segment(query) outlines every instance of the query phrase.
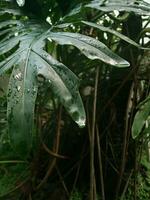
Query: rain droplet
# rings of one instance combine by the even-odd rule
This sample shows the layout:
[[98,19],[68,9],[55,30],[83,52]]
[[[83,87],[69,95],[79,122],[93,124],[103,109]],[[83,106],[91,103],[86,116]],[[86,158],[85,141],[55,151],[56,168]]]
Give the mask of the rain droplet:
[[36,93],[36,88],[34,86],[33,93]]
[[85,51],[85,48],[83,47],[82,46],[81,51]]
[[78,110],[76,106],[72,106],[70,110],[70,111],[74,116],[77,115],[78,115]]
[[76,122],[79,126],[81,128],[85,127],[85,118],[80,117],[77,121],[76,119]]
[[37,78],[39,82],[44,82],[45,81],[45,77],[41,74],[40,75],[39,73]]
[[20,71],[19,73],[15,75],[15,79],[17,79],[21,81],[22,77],[22,75]]
[[15,32],[14,36],[18,36],[19,33],[17,32]]
[[18,5],[21,7],[24,6],[25,2],[25,0],[16,0]]
[[21,87],[22,86],[17,86],[18,93],[20,91]]
[[47,39],[51,42],[52,42],[52,39],[50,38]]
[[90,86],[88,86],[83,89],[83,94],[84,96],[88,96],[92,94],[93,88]]
[[[64,98],[67,103],[70,103],[68,102],[72,103],[71,102],[72,97],[68,95],[67,94]],[[71,108],[71,112],[75,112],[72,110]]]

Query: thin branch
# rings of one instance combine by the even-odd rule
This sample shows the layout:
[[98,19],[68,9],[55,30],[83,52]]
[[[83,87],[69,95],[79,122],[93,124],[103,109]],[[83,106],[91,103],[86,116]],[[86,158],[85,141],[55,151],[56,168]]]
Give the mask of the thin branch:
[[63,176],[62,176],[60,171],[58,167],[57,168],[57,164],[55,167],[60,179],[62,185],[66,193],[67,197],[71,196],[70,195],[64,180]]
[[99,133],[98,126],[96,126],[96,130],[97,142],[98,153],[99,167],[100,176],[101,184],[102,199],[103,200],[105,200],[105,191],[104,186],[103,171],[102,160],[101,151],[101,147]]
[[[54,150],[55,152],[53,153],[58,154],[59,147],[60,141],[60,135],[61,123],[61,119],[62,107],[60,107],[58,115],[58,123],[57,128],[56,139],[54,143]],[[57,157],[53,158],[52,163],[50,160],[49,165],[49,167],[44,177],[37,187],[36,186],[36,190],[40,189],[44,184],[45,183],[52,172],[52,171],[54,168],[56,164],[57,158],[55,158]]]
[[51,156],[55,157],[56,158],[65,159],[69,159],[69,157],[62,155],[56,153],[49,149],[46,144],[42,141],[42,145],[45,151]]
[[127,180],[123,191],[121,196],[120,200],[123,200],[125,196],[125,194],[129,185],[129,182],[133,173],[133,170],[132,170]]
[[97,94],[98,85],[99,73],[99,68],[98,66],[96,70],[95,83],[94,99],[93,104],[93,110],[92,125],[91,137],[90,146],[90,200],[95,200],[94,197],[94,175],[95,173],[94,170],[95,172],[94,167],[94,149],[95,133],[95,126],[96,118],[96,114]]

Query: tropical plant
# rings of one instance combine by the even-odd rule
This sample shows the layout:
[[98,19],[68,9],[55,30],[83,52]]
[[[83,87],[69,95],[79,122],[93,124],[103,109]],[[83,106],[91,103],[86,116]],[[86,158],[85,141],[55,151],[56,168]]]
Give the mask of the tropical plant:
[[[92,79],[92,85],[94,81],[93,72],[97,74],[94,93],[94,114],[89,130],[90,135],[91,177],[91,188],[95,186],[92,181],[94,176],[93,172],[94,164],[94,135],[96,127],[96,101],[99,68],[95,67],[97,65],[102,65],[101,72],[105,80],[113,78],[109,74],[119,68],[118,70],[123,70],[130,65],[135,71],[137,66],[133,66],[137,58],[133,59],[129,52],[129,48],[139,55],[138,48],[142,50],[148,50],[147,46],[139,41],[148,30],[141,30],[139,37],[128,34],[124,25],[130,18],[135,17],[140,25],[141,19],[140,15],[150,16],[150,7],[148,3],[140,0],[128,2],[129,1],[82,1],[78,0],[69,2],[56,0],[37,1],[25,0],[0,0],[0,75],[5,75],[9,76],[9,80],[7,92],[7,111],[8,133],[6,127],[3,135],[3,129],[0,130],[3,137],[2,141],[6,144],[1,149],[8,147],[12,153],[8,157],[9,160],[1,162],[6,165],[9,163],[17,163],[15,168],[9,166],[10,174],[2,179],[2,184],[6,185],[8,178],[13,174],[12,180],[9,187],[4,187],[1,196],[13,191],[13,184],[16,183],[16,171],[21,172],[21,177],[19,177],[19,182],[24,185],[23,179],[29,180],[30,174],[33,169],[28,169],[34,167],[35,163],[34,159],[40,159],[37,154],[40,152],[41,136],[41,131],[46,132],[47,128],[52,130],[51,125],[56,118],[58,122],[56,130],[57,134],[54,148],[55,152],[50,152],[46,145],[42,143],[44,149],[55,157],[65,158],[58,154],[58,145],[61,123],[62,108],[59,103],[61,103],[72,118],[80,127],[84,127],[86,123],[86,115],[82,100],[79,91],[80,82],[78,76],[85,79],[83,84],[87,90],[92,90],[85,81]],[[144,114],[140,112],[136,114],[132,129],[133,138],[137,137],[142,130],[149,115],[149,97],[141,105],[144,109]],[[46,181],[56,160],[53,161],[46,175],[39,184],[37,180],[33,183],[38,185],[36,189],[41,187]],[[49,126],[45,122],[42,113],[46,109],[46,115],[51,114],[51,121]],[[80,69],[72,69],[73,63],[84,64],[84,70]],[[4,109],[6,113],[6,102],[2,99]],[[94,199],[93,189],[91,189],[91,194],[90,199]],[[118,17],[115,16],[114,10],[118,11]],[[89,92],[84,91],[85,96],[89,96]],[[1,159],[6,159],[8,156],[0,156]],[[87,61],[86,57],[95,61]],[[70,47],[59,46],[61,45],[70,45]],[[59,171],[56,166],[56,172],[60,175]],[[0,110],[0,117],[4,115]],[[101,174],[101,184],[103,185],[102,176]],[[28,192],[31,196],[32,189]],[[121,183],[117,183],[119,189]],[[77,49],[72,49],[73,45]],[[74,58],[74,53],[78,56]],[[138,122],[142,119],[142,124]],[[23,165],[26,170],[22,170]],[[103,200],[104,200],[103,190],[102,188]],[[80,62],[75,58],[79,58]],[[31,174],[35,178],[36,175]]]
[[[42,76],[51,86],[53,92],[65,107],[74,120],[82,127],[85,123],[85,114],[81,99],[78,90],[78,85],[79,85],[77,77],[65,66],[45,51],[46,39],[50,41],[53,40],[62,45],[67,44],[75,46],[90,59],[99,59],[109,64],[120,67],[124,67],[129,66],[129,64],[109,50],[105,45],[90,37],[77,33],[55,31],[57,28],[57,24],[53,25],[50,25],[44,21],[38,24],[38,20],[26,19],[25,17],[21,19],[19,17],[20,13],[14,10],[15,3],[11,1],[1,1],[2,7],[1,13],[2,17],[7,13],[9,17],[3,20],[0,25],[2,38],[1,41],[1,55],[4,55],[4,61],[1,61],[1,67],[0,74],[2,74],[13,67],[9,83],[8,100],[8,106],[7,113],[9,124],[9,130],[11,142],[18,153],[24,156],[28,153],[31,147],[32,139],[34,115],[34,110],[38,87],[38,76]],[[25,2],[23,1],[18,1],[19,6],[23,6]],[[11,17],[17,14],[16,20]]]

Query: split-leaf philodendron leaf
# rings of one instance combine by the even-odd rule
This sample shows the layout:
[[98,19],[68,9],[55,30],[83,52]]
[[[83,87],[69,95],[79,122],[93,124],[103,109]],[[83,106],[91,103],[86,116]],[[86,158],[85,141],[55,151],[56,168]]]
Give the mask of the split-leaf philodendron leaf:
[[[20,8],[25,5],[25,1],[17,1],[17,3],[12,0],[1,0],[0,15],[0,36],[2,36],[0,40],[0,76],[11,69],[11,73],[8,90],[8,106],[7,110],[9,135],[12,146],[18,154],[24,157],[27,157],[32,147],[32,139],[34,124],[34,115],[35,103],[38,91],[38,76],[44,77],[51,89],[53,93],[59,100],[76,123],[82,127],[85,125],[86,119],[84,108],[79,92],[79,81],[75,74],[72,71],[46,51],[46,46],[47,40],[52,41],[52,40],[61,45],[71,45],[77,48],[87,57],[93,60],[97,59],[109,65],[117,67],[128,67],[129,63],[125,60],[117,55],[109,49],[106,45],[94,38],[77,33],[65,32],[57,32],[56,30],[57,24],[51,26],[44,21],[42,22],[36,19],[32,20],[32,17],[19,17],[25,11]],[[137,12],[137,5],[133,6],[129,9]],[[149,13],[144,6],[143,14]],[[89,4],[85,7],[95,7]],[[111,10],[106,7],[107,11]],[[142,14],[139,10],[138,14]],[[65,18],[61,21],[65,22]],[[58,24],[61,25],[59,20]],[[74,13],[78,13],[78,10]],[[70,14],[69,17],[73,14]]]

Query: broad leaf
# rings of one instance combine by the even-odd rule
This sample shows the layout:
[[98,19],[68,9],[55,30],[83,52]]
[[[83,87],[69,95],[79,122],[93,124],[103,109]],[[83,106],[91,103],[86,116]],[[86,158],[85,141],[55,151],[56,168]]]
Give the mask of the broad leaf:
[[[78,91],[79,82],[77,77],[64,65],[56,60],[43,50],[41,50],[38,52],[42,59],[41,60],[43,63],[43,67],[38,69],[38,74],[42,75],[48,80],[55,95],[59,98],[63,105],[64,105],[75,122],[81,127],[85,125],[85,113],[80,95]],[[44,65],[49,65],[49,67],[44,67]]]
[[37,92],[36,66],[32,57],[32,53],[27,51],[24,51],[21,55],[21,57],[16,61],[15,66],[11,75],[9,86],[8,99],[8,110],[7,110],[9,126],[9,130],[11,141],[14,146],[16,151],[20,154],[22,155],[26,155],[29,151],[31,147],[32,143],[33,123],[34,125],[33,119],[34,121],[34,109]]
[[[47,82],[55,96],[64,106],[75,122],[81,127],[85,125],[85,121],[86,119],[83,104],[78,90],[79,84],[78,78],[66,66],[55,59],[45,50],[47,39],[56,41],[60,44],[72,45],[76,47],[85,55],[92,60],[97,59],[109,64],[119,67],[125,67],[129,66],[129,63],[114,53],[101,42],[91,37],[76,33],[62,32],[54,32],[51,30],[57,26],[51,27],[44,20],[43,22],[26,18],[19,19],[19,12],[16,12],[15,4],[11,1],[6,1],[2,0],[2,6],[0,10],[0,18],[2,17],[2,21],[0,21],[0,32],[1,36],[0,45],[0,50],[1,58],[5,58],[0,60],[0,76],[12,68],[12,73],[10,77],[8,89],[8,106],[7,110],[9,134],[10,135],[11,143],[16,152],[25,158],[28,156],[32,145],[32,136],[34,128],[34,111],[36,98],[38,90],[38,76],[43,76]],[[80,7],[69,14],[66,18],[74,16],[80,12]],[[20,6],[24,5],[25,1],[16,1]],[[12,17],[13,15],[17,15],[17,20]],[[8,13],[6,20],[3,16]]]
[[[58,98],[68,111],[69,113],[79,126],[85,126],[85,113],[81,98],[79,94],[78,89],[79,84],[78,79],[66,66],[60,63],[49,55],[46,51],[42,50],[45,46],[44,33],[43,35],[44,29],[40,28],[42,32],[38,32],[39,26],[38,29],[32,29],[32,33],[27,35],[22,34],[18,32],[18,35],[3,42],[2,42],[0,47],[2,54],[10,51],[12,43],[12,48],[13,47],[19,44],[19,48],[11,55],[6,59],[0,63],[0,74],[3,74],[13,66],[14,66],[10,79],[9,83],[8,98],[8,108],[7,112],[9,125],[9,131],[11,142],[16,152],[23,156],[27,156],[31,148],[32,142],[32,136],[34,124],[34,110],[35,102],[37,94],[37,76],[42,75],[47,81],[56,97]],[[39,40],[35,40],[38,36]],[[26,33],[29,32],[27,28]],[[25,31],[25,25],[24,28]]]
[[88,36],[83,35],[78,33],[58,32],[51,32],[46,35],[53,40],[54,40],[60,44],[62,45],[69,44],[67,45],[72,45],[78,48],[84,55],[93,60],[98,59],[108,64],[118,67],[128,67],[129,65],[129,63],[114,53],[105,45],[99,41],[95,39]]

